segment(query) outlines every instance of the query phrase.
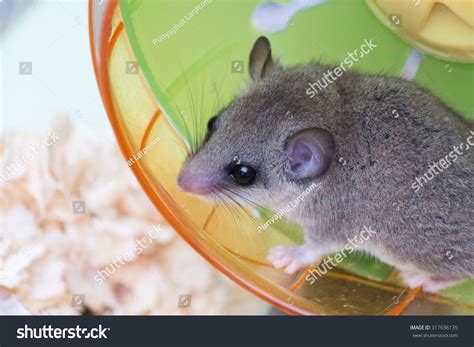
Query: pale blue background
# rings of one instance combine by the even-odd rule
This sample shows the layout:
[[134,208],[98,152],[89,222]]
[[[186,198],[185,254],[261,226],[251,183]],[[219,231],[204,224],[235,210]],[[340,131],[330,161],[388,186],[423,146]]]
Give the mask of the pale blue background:
[[[87,0],[38,0],[34,1],[18,0],[0,0],[0,79],[1,83],[0,104],[0,131],[9,132],[13,130],[48,129],[51,117],[60,114],[65,114],[87,126],[100,127],[109,132],[108,122],[99,94],[93,70],[89,44],[87,13]],[[19,65],[20,61],[29,61],[33,63],[33,75],[19,75]],[[76,115],[83,115],[80,120]]]

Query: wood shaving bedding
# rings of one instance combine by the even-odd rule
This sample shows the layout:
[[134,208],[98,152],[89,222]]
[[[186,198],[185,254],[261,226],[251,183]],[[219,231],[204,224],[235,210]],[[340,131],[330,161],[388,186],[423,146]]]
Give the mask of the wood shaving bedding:
[[[264,306],[261,301],[228,280],[209,265],[176,235],[150,203],[136,181],[117,147],[113,138],[97,131],[76,127],[66,117],[55,121],[51,128],[57,138],[50,147],[44,144],[46,134],[19,132],[6,135],[0,142],[0,278],[0,314],[81,314],[85,312],[93,314],[260,314]],[[136,240],[149,236],[153,226],[159,226],[161,231],[145,249],[119,266],[111,266],[114,259],[120,258],[136,245]],[[73,214],[73,201],[85,201],[86,214]],[[14,175],[8,175],[8,166],[23,157],[23,166],[18,161]],[[190,305],[179,305],[179,296],[191,294]],[[100,269],[108,269],[111,275],[98,282],[97,276]],[[39,146],[33,153],[30,146]]]

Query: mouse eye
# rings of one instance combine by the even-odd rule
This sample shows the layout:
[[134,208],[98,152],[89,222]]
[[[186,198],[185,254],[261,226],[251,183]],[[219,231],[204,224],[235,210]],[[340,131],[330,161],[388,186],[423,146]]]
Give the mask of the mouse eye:
[[211,132],[214,128],[215,123],[217,119],[217,116],[213,116],[215,117],[210,118],[208,122],[207,127],[208,131]]
[[252,167],[244,165],[238,165],[234,167],[230,173],[231,176],[235,181],[236,182],[241,185],[250,185],[254,181],[256,174],[256,172]]

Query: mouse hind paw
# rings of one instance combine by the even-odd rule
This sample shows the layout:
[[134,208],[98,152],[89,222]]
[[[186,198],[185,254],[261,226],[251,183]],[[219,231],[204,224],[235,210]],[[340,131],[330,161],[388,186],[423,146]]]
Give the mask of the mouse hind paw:
[[404,272],[406,273],[401,273],[401,277],[406,285],[411,288],[422,287],[423,291],[428,292],[437,292],[453,286],[461,282],[458,280],[442,280],[436,279],[429,275],[425,274],[416,273],[410,272]]
[[423,284],[423,290],[427,292],[437,292],[454,286],[460,283],[460,281],[439,281],[429,280]]

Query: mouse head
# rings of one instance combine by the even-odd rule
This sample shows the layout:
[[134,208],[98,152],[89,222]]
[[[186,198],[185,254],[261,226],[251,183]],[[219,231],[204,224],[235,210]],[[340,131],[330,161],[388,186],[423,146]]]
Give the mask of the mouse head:
[[249,71],[253,82],[223,110],[209,120],[207,132],[204,142],[194,155],[188,158],[178,177],[178,185],[184,191],[206,198],[230,198],[233,202],[240,201],[277,206],[279,201],[288,203],[288,199],[292,194],[296,194],[313,182],[321,181],[333,160],[335,149],[334,137],[327,130],[314,126],[307,115],[311,111],[308,107],[307,95],[302,95],[297,72],[290,73],[276,64],[272,59],[270,44],[267,38],[259,37],[251,50],[249,61]]

